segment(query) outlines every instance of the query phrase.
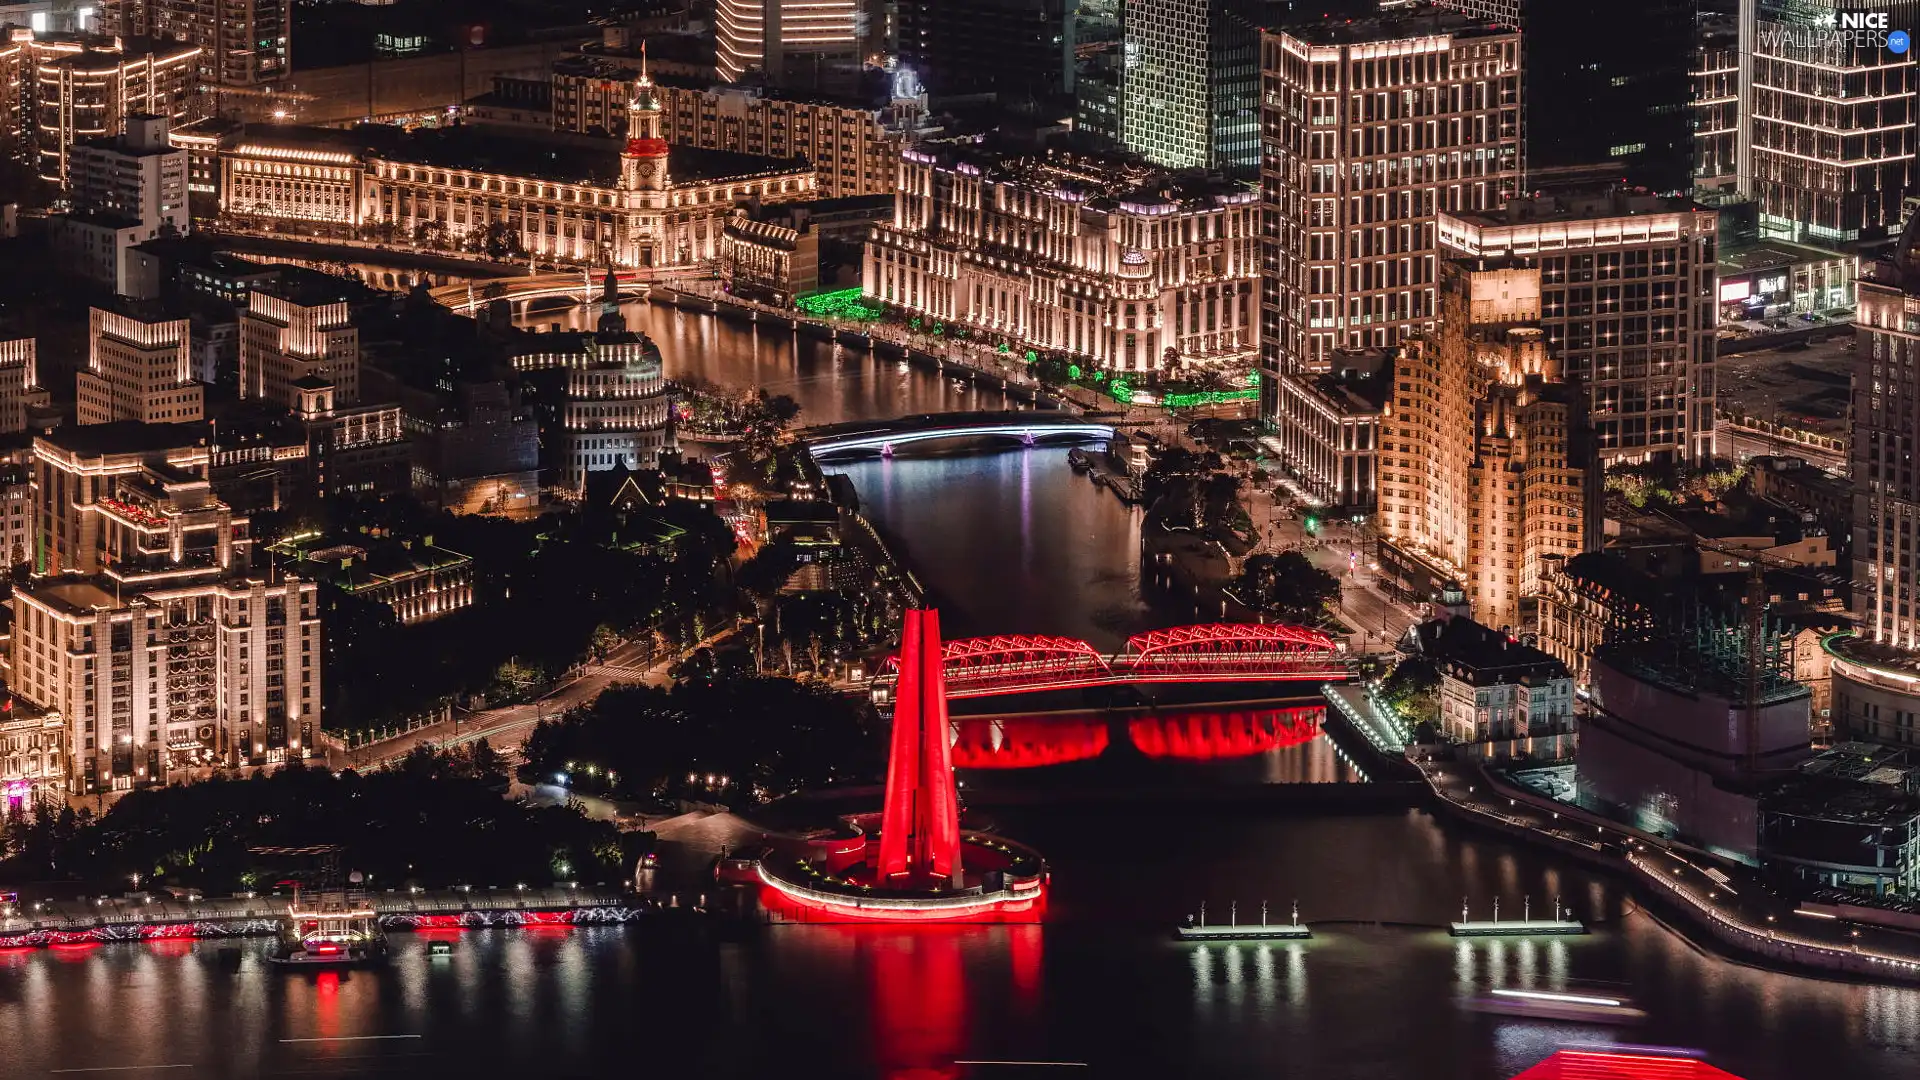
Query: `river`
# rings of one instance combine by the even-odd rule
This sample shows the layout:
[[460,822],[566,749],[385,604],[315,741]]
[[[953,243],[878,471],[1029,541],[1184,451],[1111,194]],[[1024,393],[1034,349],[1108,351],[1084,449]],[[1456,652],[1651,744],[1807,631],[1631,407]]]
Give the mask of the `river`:
[[[1300,799],[1209,807],[1147,795],[1119,803],[1015,806],[996,811],[1000,828],[1049,855],[1054,885],[1044,925],[943,928],[764,927],[740,941],[714,941],[681,925],[463,934],[451,960],[428,960],[421,939],[398,934],[391,966],[342,976],[286,974],[264,964],[264,944],[173,943],[0,953],[0,1069],[6,1076],[631,1075],[771,1078],[1284,1077],[1314,1080],[1506,1080],[1562,1045],[1618,1042],[1694,1048],[1747,1080],[1892,1080],[1920,1075],[1920,991],[1823,981],[1754,970],[1697,950],[1661,926],[1619,882],[1522,846],[1445,827],[1420,810],[1332,811]],[[897,537],[943,604],[952,633],[1061,632],[1111,647],[1134,631],[1177,617],[1141,599],[1135,514],[1067,469],[1060,451],[1033,450],[845,465],[872,514]],[[1169,774],[1219,785],[1354,785],[1357,770],[1311,730],[1313,702],[1237,718],[1092,714],[961,721],[959,751],[978,785],[1035,785],[1118,764],[1132,782]],[[924,372],[659,308],[634,319],[659,340],[670,372],[794,394],[813,423],[989,404]],[[1646,1019],[1618,1027],[1520,1019],[1474,1011],[1468,1002],[1488,986],[1591,989],[1635,1000]],[[1461,942],[1436,929],[1469,905],[1483,918],[1497,896],[1509,917],[1562,900],[1595,928],[1586,938]],[[1180,946],[1166,931],[1206,901],[1210,919],[1254,919],[1262,900],[1318,925],[1310,943]],[[955,1064],[980,1059],[1087,1063],[1087,1067]]]

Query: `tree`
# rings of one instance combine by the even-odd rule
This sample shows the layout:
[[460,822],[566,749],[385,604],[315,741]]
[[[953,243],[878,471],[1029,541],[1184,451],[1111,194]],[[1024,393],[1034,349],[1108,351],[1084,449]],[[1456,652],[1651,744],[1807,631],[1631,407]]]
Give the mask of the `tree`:
[[1439,671],[1429,658],[1415,656],[1402,659],[1382,682],[1378,694],[1379,698],[1402,715],[1419,723],[1432,721],[1438,712]]
[[1328,606],[1340,595],[1340,584],[1334,576],[1314,566],[1304,554],[1290,551],[1276,555],[1260,554],[1248,558],[1241,574],[1234,584],[1233,591],[1247,604],[1263,614],[1298,623],[1313,624],[1320,622]]
[[1208,527],[1229,527],[1242,512],[1238,496],[1244,483],[1238,475],[1217,471],[1206,478],[1202,492],[1205,522]]
[[880,754],[865,705],[839,696],[824,686],[772,677],[736,675],[676,683],[672,688],[622,687],[607,691],[594,704],[567,717],[537,725],[524,744],[523,781],[568,770],[576,787],[624,797],[685,798],[747,807],[800,789],[870,781],[879,772]]
[[1030,369],[1036,379],[1046,386],[1053,387],[1063,386],[1071,381],[1071,365],[1065,358],[1055,355],[1042,356],[1031,364]]
[[448,228],[444,222],[437,219],[430,219],[416,223],[413,232],[413,241],[417,246],[433,250],[446,250],[452,245]]
[[792,576],[799,565],[798,545],[790,537],[781,537],[764,545],[738,569],[735,575],[736,584],[757,601],[770,601]]
[[507,261],[525,257],[526,253],[520,230],[509,222],[495,221],[489,223],[482,229],[468,234],[467,241],[468,249],[495,261]]
[[801,410],[797,402],[788,395],[770,395],[762,388],[741,412],[742,439],[756,458],[770,455]]
[[492,748],[487,738],[482,737],[471,745],[467,750],[472,778],[492,786],[504,786],[510,777],[505,759]]

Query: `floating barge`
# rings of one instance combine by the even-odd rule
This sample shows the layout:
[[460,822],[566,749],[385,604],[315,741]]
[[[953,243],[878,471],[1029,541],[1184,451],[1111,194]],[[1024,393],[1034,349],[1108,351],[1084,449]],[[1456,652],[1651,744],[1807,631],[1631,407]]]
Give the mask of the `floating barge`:
[[1588,933],[1586,926],[1578,920],[1523,920],[1500,921],[1457,921],[1450,924],[1449,934],[1456,937],[1564,936],[1580,936]]
[[1313,936],[1310,928],[1303,924],[1284,924],[1246,925],[1199,925],[1178,927],[1175,931],[1176,939],[1184,941],[1231,941],[1296,940],[1309,939]]

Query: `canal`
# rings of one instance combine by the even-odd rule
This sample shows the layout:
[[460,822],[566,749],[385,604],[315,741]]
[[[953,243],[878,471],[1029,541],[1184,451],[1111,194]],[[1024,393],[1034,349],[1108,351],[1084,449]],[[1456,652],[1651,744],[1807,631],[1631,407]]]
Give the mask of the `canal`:
[[[1285,1077],[1306,1080],[1506,1080],[1562,1045],[1629,1043],[1693,1048],[1748,1080],[1892,1080],[1920,1075],[1920,992],[1760,972],[1702,953],[1668,931],[1617,881],[1526,847],[1442,826],[1422,811],[1388,807],[1362,812],[1295,799],[1202,804],[1152,794],[1155,779],[1313,791],[1365,783],[1314,731],[1316,702],[1216,714],[1091,712],[962,718],[956,747],[973,786],[995,788],[1067,784],[1089,769],[1139,782],[1138,798],[994,805],[999,828],[1048,854],[1055,876],[1044,925],[942,928],[766,927],[732,940],[691,932],[683,925],[464,934],[449,960],[429,960],[422,939],[399,935],[390,967],[344,975],[290,974],[267,967],[263,944],[162,943],[0,954],[0,1057],[5,1075],[297,1076],[508,1074],[593,1077],[649,1072],[729,1078]],[[1112,646],[1139,629],[1184,619],[1141,598],[1136,514],[1068,470],[1060,451],[1037,450],[845,465],[872,514],[897,537],[940,598],[953,633],[1051,632]],[[659,340],[670,372],[793,394],[813,423],[995,405],[924,372],[697,316],[641,308],[634,322]],[[1631,999],[1645,1017],[1617,1026],[1483,1013],[1474,1002],[1494,986],[1578,990]],[[1596,931],[1577,939],[1451,941],[1440,928],[1466,905],[1483,918],[1497,896],[1509,914],[1562,901]],[[1316,924],[1315,940],[1288,944],[1174,944],[1168,928],[1206,902],[1210,919],[1255,919],[1262,902]],[[978,1060],[1086,1063],[1081,1066],[961,1064]]]

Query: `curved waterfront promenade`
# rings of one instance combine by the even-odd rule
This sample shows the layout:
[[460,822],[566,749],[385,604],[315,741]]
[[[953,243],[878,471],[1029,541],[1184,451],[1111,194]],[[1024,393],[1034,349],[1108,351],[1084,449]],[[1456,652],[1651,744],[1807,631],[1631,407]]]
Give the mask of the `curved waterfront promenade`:
[[1912,936],[1805,912],[1775,898],[1750,874],[1736,876],[1706,863],[1699,853],[1644,835],[1575,808],[1546,803],[1538,796],[1502,785],[1457,766],[1425,761],[1416,762],[1440,812],[1460,821],[1534,843],[1621,875],[1650,891],[1661,913],[1675,917],[1660,921],[1697,944],[1705,942],[1741,960],[1798,973],[1920,984],[1920,942]]

